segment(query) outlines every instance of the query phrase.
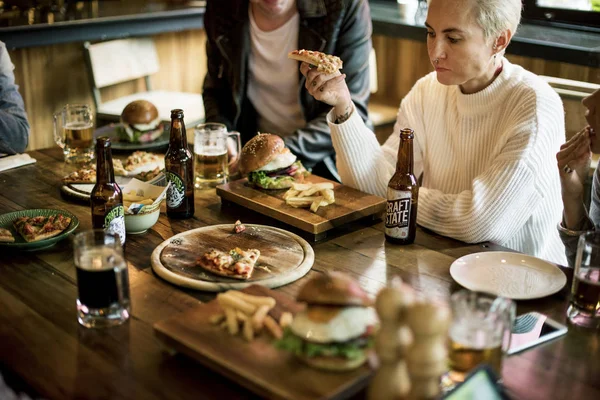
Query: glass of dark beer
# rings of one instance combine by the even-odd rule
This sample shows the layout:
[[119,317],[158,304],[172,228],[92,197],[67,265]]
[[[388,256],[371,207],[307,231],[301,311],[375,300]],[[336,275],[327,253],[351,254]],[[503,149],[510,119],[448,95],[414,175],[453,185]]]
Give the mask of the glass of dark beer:
[[600,329],[600,232],[589,232],[581,235],[579,239],[574,271],[571,293],[571,301],[567,313],[568,318],[571,323],[588,328]]
[[76,235],[74,241],[74,260],[76,268],[78,290],[77,307],[78,322],[88,328],[99,328],[119,325],[128,320],[130,313],[130,302],[128,273],[127,266],[118,234],[106,232],[100,229],[82,232]]
[[484,293],[474,292],[467,290],[461,290],[451,295],[451,305],[453,313],[453,320],[449,332],[449,347],[448,351],[449,369],[448,377],[456,384],[463,381],[468,374],[479,365],[484,363],[489,365],[499,378],[501,376],[503,359],[510,346],[510,335],[515,315],[515,303],[509,299]]

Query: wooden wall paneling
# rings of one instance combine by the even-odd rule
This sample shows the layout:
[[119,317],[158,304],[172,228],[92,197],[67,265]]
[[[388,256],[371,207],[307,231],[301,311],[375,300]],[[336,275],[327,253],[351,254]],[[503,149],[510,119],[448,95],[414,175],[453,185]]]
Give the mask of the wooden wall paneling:
[[[52,114],[68,103],[85,103],[93,106],[93,100],[87,74],[87,67],[84,60],[82,42],[14,50],[9,52],[15,68],[15,80],[23,97],[31,128],[31,132],[28,150],[33,150],[55,146],[52,130]],[[152,77],[153,87],[157,89],[195,92],[200,94],[206,70],[205,42],[206,36],[203,30],[188,31],[162,34],[154,36],[161,65],[160,71]],[[109,100],[138,91],[144,90],[145,86],[142,79],[105,88],[101,91],[103,100]]]

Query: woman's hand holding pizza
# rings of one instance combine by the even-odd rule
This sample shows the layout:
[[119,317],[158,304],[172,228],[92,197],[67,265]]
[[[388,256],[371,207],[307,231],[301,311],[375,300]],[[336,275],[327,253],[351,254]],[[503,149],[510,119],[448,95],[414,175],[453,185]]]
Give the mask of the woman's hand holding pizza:
[[301,73],[306,77],[306,81],[305,85],[309,93],[316,99],[334,107],[336,116],[341,116],[348,114],[352,111],[352,100],[347,86],[345,80],[346,75],[337,71],[332,74],[326,74],[320,71],[316,68],[311,68],[308,63],[303,62],[300,67]]

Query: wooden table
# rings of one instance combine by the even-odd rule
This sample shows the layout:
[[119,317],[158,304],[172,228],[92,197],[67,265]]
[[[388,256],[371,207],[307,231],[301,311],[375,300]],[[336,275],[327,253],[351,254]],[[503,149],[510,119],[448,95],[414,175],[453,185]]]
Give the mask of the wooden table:
[[[247,399],[256,397],[243,388],[183,356],[169,354],[155,337],[152,326],[156,322],[193,308],[214,295],[181,289],[158,278],[150,268],[150,254],[157,245],[174,234],[193,228],[219,223],[232,223],[236,220],[281,226],[278,222],[237,207],[222,208],[214,190],[196,192],[196,212],[193,220],[169,220],[164,213],[148,234],[127,237],[126,257],[128,262],[133,311],[131,320],[123,326],[106,330],[88,330],[77,325],[75,303],[77,292],[71,240],[64,240],[51,249],[38,252],[9,252],[0,249],[0,369],[11,385],[47,399],[83,398],[114,399]],[[382,223],[372,225],[355,225],[314,246],[316,261],[312,271],[339,270],[353,275],[372,296],[394,276],[399,276],[417,290],[435,297],[447,297],[456,287],[449,274],[449,266],[456,258],[475,252],[503,249],[493,245],[470,245],[420,230],[415,245],[396,246],[385,243]],[[504,380],[513,397],[519,399],[600,399],[600,334],[571,327],[564,338],[507,359],[504,364]],[[65,168],[58,147],[30,153],[38,160],[36,164],[0,173],[0,213],[30,208],[61,208],[73,212],[81,221],[77,231],[92,228],[89,205],[75,203],[60,196],[60,180]],[[566,290],[545,299],[518,303],[519,313],[536,310],[564,323],[568,298]],[[295,294],[304,279],[279,289],[291,295]]]

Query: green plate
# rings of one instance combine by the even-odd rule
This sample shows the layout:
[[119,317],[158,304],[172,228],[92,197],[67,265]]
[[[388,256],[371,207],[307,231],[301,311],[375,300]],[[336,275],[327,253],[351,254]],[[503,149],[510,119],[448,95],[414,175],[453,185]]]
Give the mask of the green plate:
[[[16,240],[13,242],[0,242],[0,247],[21,250],[39,250],[48,248],[54,245],[59,241],[64,239],[78,227],[79,223],[78,218],[70,212],[64,210],[50,209],[29,209],[0,215],[0,227],[10,230]],[[13,228],[13,221],[20,217],[52,216],[52,215],[62,214],[67,217],[71,218],[70,224],[63,232],[56,236],[35,242],[26,242],[20,234]]]

